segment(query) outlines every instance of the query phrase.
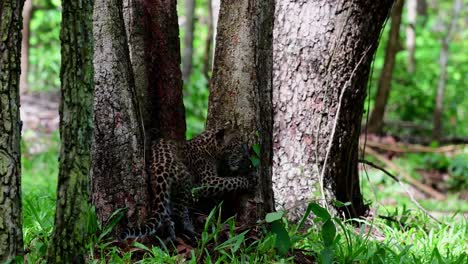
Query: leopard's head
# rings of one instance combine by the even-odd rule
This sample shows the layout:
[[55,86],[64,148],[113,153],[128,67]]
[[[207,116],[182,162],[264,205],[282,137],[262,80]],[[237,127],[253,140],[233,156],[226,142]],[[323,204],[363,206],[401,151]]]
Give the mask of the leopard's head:
[[248,145],[245,143],[240,143],[225,149],[219,160],[218,164],[219,170],[228,176],[233,175],[239,175],[243,174],[244,175],[249,173],[253,169],[253,165],[250,158],[250,153]]
[[249,146],[247,142],[241,134],[239,129],[236,127],[231,125],[224,128],[218,131],[217,138],[219,149],[217,160],[218,160],[218,171],[220,175],[227,176],[238,176],[242,174],[245,175],[252,171],[253,165],[250,158],[251,154]]
[[241,131],[237,125],[231,122],[227,122],[222,126],[206,130],[188,143],[193,147],[191,148],[197,147],[199,153],[207,153],[214,158],[217,162],[218,171],[223,175],[238,175],[245,172],[251,171],[252,167],[252,163],[250,159],[250,149],[248,144],[242,135]]

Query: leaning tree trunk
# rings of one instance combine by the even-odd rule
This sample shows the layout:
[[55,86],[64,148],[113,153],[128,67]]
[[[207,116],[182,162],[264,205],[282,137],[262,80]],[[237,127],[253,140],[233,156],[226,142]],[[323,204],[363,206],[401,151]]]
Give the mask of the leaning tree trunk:
[[274,0],[245,0],[243,1],[222,1],[217,29],[217,34],[213,76],[211,80],[207,126],[208,128],[220,125],[227,121],[235,121],[251,143],[259,143],[261,147],[261,164],[258,169],[259,177],[259,184],[255,194],[247,195],[236,200],[237,213],[242,222],[254,221],[269,211],[273,210],[273,202],[271,176],[272,118],[271,114],[272,42],[271,34],[273,25],[274,13]]
[[20,141],[21,125],[19,107],[20,106],[19,95],[21,32],[22,25],[21,18],[21,12],[23,5],[23,0],[5,0],[0,3],[0,263],[14,262],[16,257],[23,254],[23,244],[21,202],[21,164]]
[[176,0],[165,1],[161,0],[124,0],[124,17],[136,89],[144,127],[146,143],[147,147],[153,139],[161,137],[179,140],[185,140],[186,125],[185,120],[185,111],[183,103],[180,49],[179,30],[176,6]]
[[393,73],[396,55],[399,49],[400,43],[400,29],[401,19],[404,2],[404,0],[397,0],[393,8],[391,16],[391,25],[386,50],[384,64],[380,76],[378,84],[374,107],[371,113],[367,131],[370,133],[379,133],[382,131],[384,115],[390,92]]
[[94,105],[94,128],[92,146],[92,158],[91,181],[92,201],[95,206],[98,217],[101,222],[106,221],[116,209],[125,207],[130,208],[127,212],[128,220],[136,223],[145,220],[148,213],[148,197],[147,180],[144,168],[143,133],[140,126],[140,119],[127,43],[122,10],[122,1],[116,0],[96,0],[94,6],[93,28],[94,34],[94,80],[95,86]]
[[61,144],[55,224],[51,242],[48,248],[47,263],[84,263],[86,213],[88,208],[89,190],[88,180],[91,161],[90,153],[93,128],[92,124],[93,82],[93,47],[92,20],[93,0],[76,1],[70,0],[63,0],[62,5],[61,53],[61,93],[60,116],[60,132]]
[[351,206],[340,208],[349,216],[359,216],[365,214],[367,208],[363,201],[359,186],[358,169],[358,142],[368,75],[373,55],[376,49],[380,31],[392,4],[393,0],[369,1],[343,1],[322,0],[304,2],[280,1],[277,6],[274,33],[273,104],[274,108],[273,149],[273,179],[277,208],[288,209],[291,220],[302,216],[308,202],[312,199],[325,199],[329,203],[334,200],[345,202],[352,202]]

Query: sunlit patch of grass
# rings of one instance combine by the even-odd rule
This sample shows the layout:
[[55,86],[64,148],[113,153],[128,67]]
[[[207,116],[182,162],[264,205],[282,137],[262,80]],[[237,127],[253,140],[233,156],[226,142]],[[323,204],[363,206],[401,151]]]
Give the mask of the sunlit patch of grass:
[[58,171],[58,165],[59,137],[58,132],[54,132],[53,134],[46,136],[49,137],[44,140],[44,144],[46,144],[45,150],[39,153],[31,154],[28,151],[28,146],[33,142],[22,142],[22,186],[23,196],[26,196],[37,191],[55,195],[57,185]]
[[[232,218],[221,222],[218,211],[214,210],[207,218],[200,240],[183,255],[177,255],[175,247],[170,246],[166,248],[146,246],[135,242],[132,246],[133,252],[115,246],[115,238],[107,236],[119,219],[118,213],[112,223],[102,227],[98,224],[95,212],[91,207],[87,221],[87,262],[92,263],[130,263],[140,259],[137,263],[293,263],[298,254],[322,263],[467,263],[468,245],[464,242],[468,234],[468,221],[459,211],[468,211],[468,203],[457,199],[456,195],[449,195],[447,201],[427,200],[416,197],[424,208],[430,211],[451,211],[446,214],[437,216],[442,223],[438,223],[416,208],[399,184],[375,170],[368,170],[370,183],[364,175],[361,180],[364,195],[376,210],[374,219],[360,220],[360,227],[336,218],[325,218],[323,213],[308,230],[303,230],[295,224],[290,223],[279,214],[272,220],[264,220],[254,227],[259,231],[254,240],[245,230],[236,232],[236,223]],[[58,165],[59,138],[56,132],[51,136],[46,150],[37,154],[28,154],[27,149],[28,142],[23,143],[23,194],[24,240],[29,263],[45,263],[44,258],[53,228]]]
[[58,159],[59,137],[57,132],[49,136],[51,137],[46,140],[47,145],[44,151],[36,154],[29,154],[28,150],[28,146],[32,142],[22,142],[22,191],[23,213],[23,234],[24,242],[27,254],[27,258],[30,263],[42,263],[44,259],[51,234],[53,229],[55,208],[57,179],[58,175]]

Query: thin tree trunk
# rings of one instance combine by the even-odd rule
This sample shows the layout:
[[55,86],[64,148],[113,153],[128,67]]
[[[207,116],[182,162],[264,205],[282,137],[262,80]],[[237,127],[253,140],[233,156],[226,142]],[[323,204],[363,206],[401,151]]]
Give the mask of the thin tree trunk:
[[192,70],[193,50],[194,29],[195,25],[195,0],[185,0],[185,22],[184,49],[182,59],[183,57],[182,68],[182,77],[185,82],[187,82],[190,76]]
[[94,36],[94,59],[93,63],[95,71],[94,76],[95,89],[94,102],[94,126],[92,146],[92,158],[91,181],[92,201],[96,208],[96,212],[100,221],[105,222],[116,209],[125,207],[129,208],[127,212],[127,219],[134,223],[145,221],[149,207],[148,181],[144,167],[143,134],[140,124],[140,119],[129,54],[122,11],[122,1],[114,0],[96,0],[94,6],[93,28]]
[[17,257],[23,254],[22,214],[21,195],[21,154],[20,149],[21,125],[19,108],[20,104],[19,95],[20,68],[21,34],[22,23],[21,18],[21,12],[23,5],[23,0],[5,0],[0,3],[0,263],[15,262]]
[[[211,8],[213,20],[213,40],[212,38],[213,43],[213,47],[216,51],[216,46],[217,30],[219,15],[220,10],[221,0],[211,0]],[[212,54],[212,61],[214,61],[215,53],[214,51]]]
[[179,31],[175,0],[164,1],[160,0],[124,0],[124,15],[133,71],[135,78],[135,84],[144,125],[145,135],[147,146],[153,139],[161,137],[179,140],[185,140],[185,110],[183,105],[182,78],[180,67],[180,50]]
[[381,29],[393,2],[389,0],[375,1],[342,1],[322,0],[303,2],[281,1],[277,3],[274,36],[273,96],[274,116],[273,139],[273,179],[277,208],[288,210],[290,219],[297,219],[302,216],[309,201],[326,199],[328,205],[334,200],[345,202],[352,202],[350,206],[340,208],[340,211],[351,217],[364,215],[367,208],[363,201],[359,186],[358,169],[358,144],[363,106],[366,93],[366,85],[372,58],[376,48]]
[[441,50],[439,62],[440,68],[440,73],[438,82],[434,113],[433,114],[433,129],[432,136],[434,140],[440,140],[442,136],[442,129],[443,103],[444,99],[446,84],[447,75],[447,71],[449,52],[449,45],[454,33],[456,29],[457,20],[463,6],[462,0],[455,0],[453,8],[453,12],[451,20],[448,26],[446,35],[441,39]]
[[[123,13],[130,57],[138,103],[141,111],[141,116],[145,130],[151,131],[154,124],[155,126],[154,118],[156,117],[152,113],[154,108],[149,95],[149,78],[147,70],[148,67],[146,62],[145,41],[144,37],[145,33],[144,22],[142,18],[144,15],[144,9],[141,0],[123,0]],[[150,139],[144,143],[146,143],[146,149],[150,144]],[[152,135],[149,132],[148,137]]]
[[418,0],[407,0],[407,17],[406,38],[406,48],[408,51],[408,58],[407,71],[410,73],[414,73],[415,69],[415,51],[416,37],[416,33],[417,11]]
[[227,121],[235,121],[240,125],[240,129],[252,143],[259,143],[261,147],[261,164],[258,170],[260,180],[255,196],[251,194],[241,197],[233,207],[237,207],[237,214],[242,222],[254,222],[267,212],[273,210],[273,203],[271,175],[272,119],[271,113],[272,109],[271,101],[272,45],[271,35],[274,16],[274,0],[249,0],[247,1],[222,1],[220,11],[217,36],[216,57],[215,56],[213,75],[211,82],[207,126],[208,128],[220,125]]
[[212,64],[213,54],[212,50],[213,36],[213,30],[214,32],[213,23],[213,15],[212,4],[211,0],[207,0],[207,12],[206,25],[208,29],[208,31],[205,43],[205,52],[203,62],[203,73],[206,79],[209,80],[210,78],[210,73],[212,69]]
[[400,33],[400,27],[404,0],[397,0],[393,8],[391,16],[391,25],[386,50],[384,64],[380,76],[378,84],[374,107],[371,113],[368,125],[368,133],[381,133],[383,125],[383,121],[388,100],[391,88],[392,79],[394,68],[396,55],[399,49]]
[[92,118],[93,90],[93,47],[92,20],[93,0],[76,1],[70,0],[63,0],[62,5],[61,53],[61,88],[60,121],[60,132],[61,144],[55,224],[51,242],[48,248],[47,263],[84,263],[86,224],[86,216],[88,208],[89,192],[89,173],[91,162]]
[[29,50],[30,26],[30,22],[33,10],[32,0],[26,0],[23,9],[22,13],[23,21],[22,34],[21,57],[21,64],[20,87],[20,93],[22,94],[28,92],[28,83],[29,61]]

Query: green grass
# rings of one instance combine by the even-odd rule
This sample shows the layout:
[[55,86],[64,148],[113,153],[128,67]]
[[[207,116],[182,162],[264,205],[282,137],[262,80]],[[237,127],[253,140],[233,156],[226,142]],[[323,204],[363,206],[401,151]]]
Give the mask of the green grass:
[[26,251],[30,251],[28,255],[28,263],[35,263],[40,262],[41,257],[45,255],[50,236],[53,228],[54,220],[57,182],[58,172],[58,160],[59,138],[58,133],[55,133],[50,136],[44,138],[34,139],[35,144],[39,143],[47,146],[44,152],[33,154],[28,153],[32,142],[22,142],[22,191],[23,213],[23,234]]
[[[306,230],[288,222],[281,213],[271,215],[256,227],[260,232],[254,234],[259,238],[254,240],[248,230],[238,233],[234,232],[235,223],[232,218],[222,223],[216,210],[208,216],[200,242],[185,256],[174,254],[174,248],[147,247],[138,243],[133,243],[131,252],[114,246],[113,239],[106,236],[119,219],[120,214],[116,213],[113,223],[103,227],[98,225],[94,211],[90,210],[87,224],[89,236],[87,244],[88,259],[90,263],[129,263],[138,258],[140,263],[211,263],[293,263],[295,254],[306,255],[322,263],[463,263],[468,261],[468,245],[465,241],[468,236],[468,220],[459,211],[464,212],[468,211],[468,203],[457,199],[456,193],[450,194],[447,201],[427,200],[419,200],[422,206],[431,211],[444,211],[449,213],[439,219],[443,223],[437,223],[419,211],[409,199],[399,185],[395,183],[378,171],[368,170],[370,183],[364,175],[361,182],[364,195],[375,210],[375,217],[370,220],[359,220],[360,227],[339,219],[330,217],[326,211],[314,205],[310,213],[316,217],[312,226]],[[28,143],[23,143],[23,192],[24,240],[27,251],[28,263],[43,263],[53,226],[58,166],[58,135],[54,134],[44,142],[50,147],[39,154],[27,154]],[[410,169],[417,168],[422,160],[439,159],[419,155],[413,156],[396,159],[397,164]]]

